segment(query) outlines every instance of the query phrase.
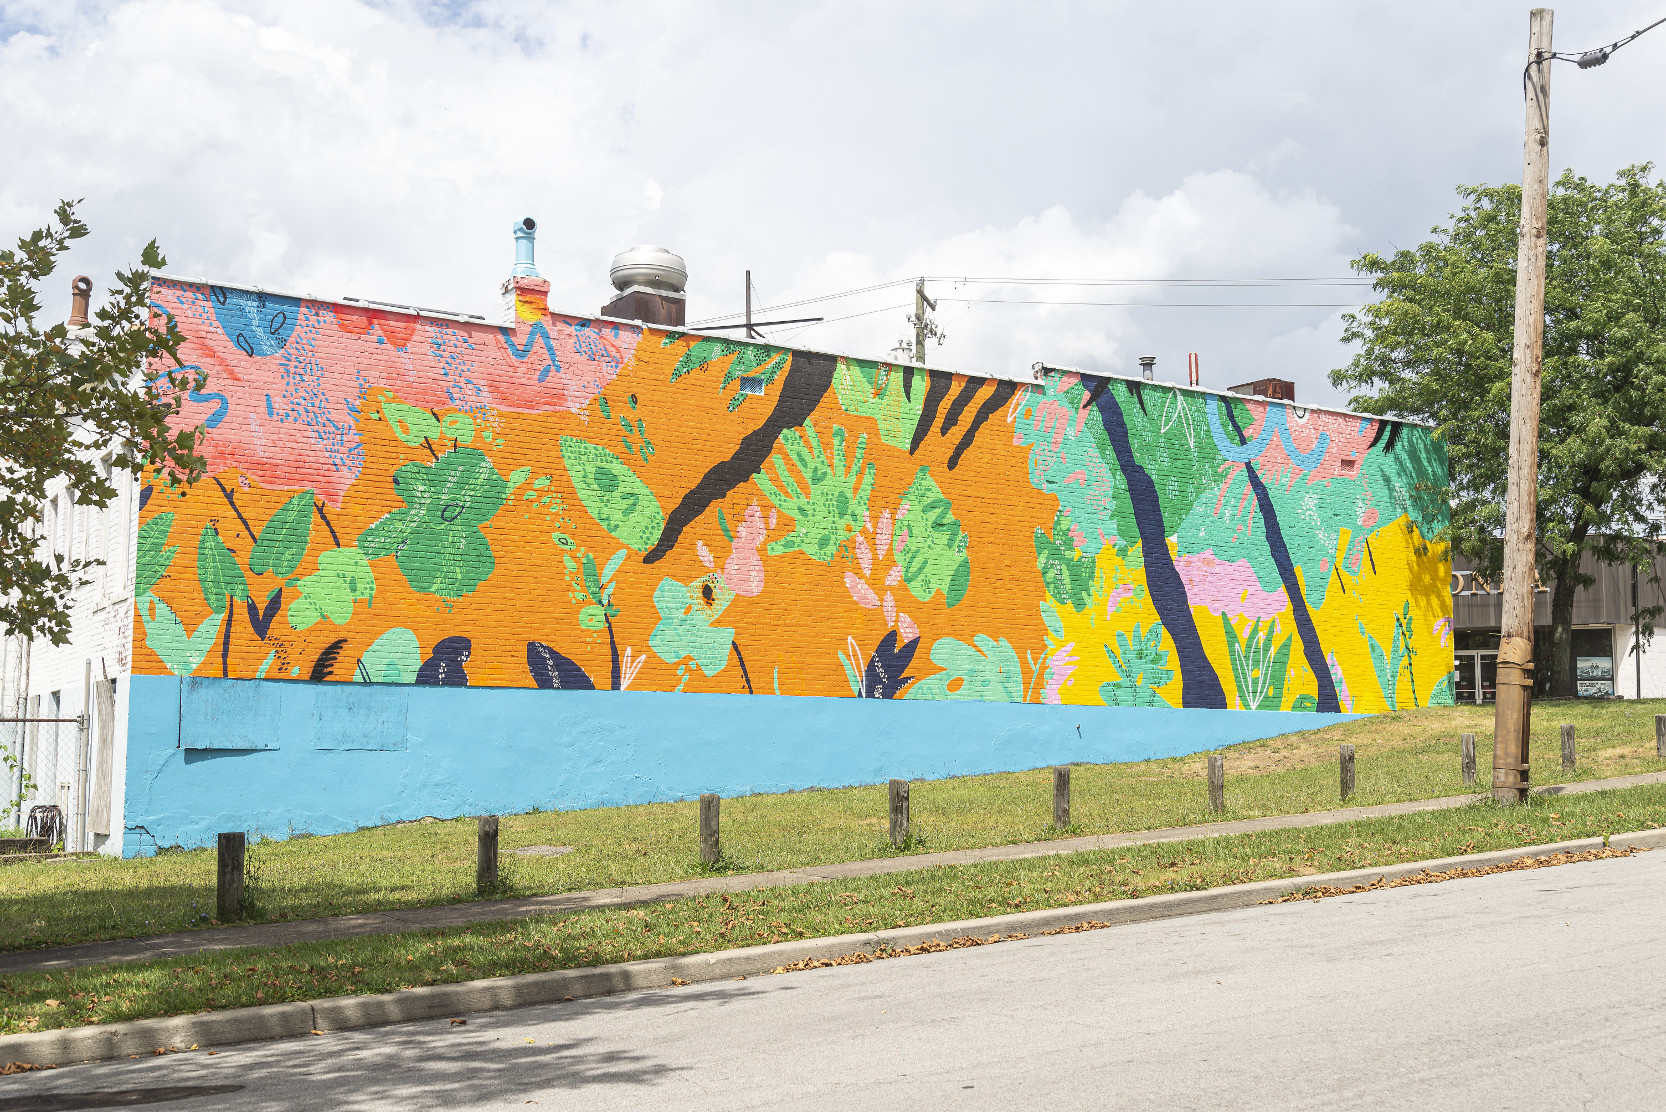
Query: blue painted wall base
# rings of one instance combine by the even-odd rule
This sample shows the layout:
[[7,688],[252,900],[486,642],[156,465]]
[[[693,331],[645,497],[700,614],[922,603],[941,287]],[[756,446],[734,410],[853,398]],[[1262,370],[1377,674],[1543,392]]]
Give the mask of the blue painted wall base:
[[125,823],[145,826],[160,846],[202,847],[227,830],[281,838],[299,832],[325,834],[422,817],[571,809],[685,799],[710,791],[726,796],[1018,770],[1074,761],[1121,762],[1182,755],[1330,724],[1364,715],[1063,706],[962,701],[898,701],[802,697],[378,685],[133,676],[130,700]]

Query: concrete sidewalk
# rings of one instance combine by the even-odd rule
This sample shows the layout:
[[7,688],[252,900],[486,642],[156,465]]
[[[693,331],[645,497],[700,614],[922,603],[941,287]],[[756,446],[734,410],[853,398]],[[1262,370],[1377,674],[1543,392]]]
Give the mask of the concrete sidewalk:
[[[447,927],[597,908],[622,907],[702,896],[912,871],[937,866],[974,864],[1193,839],[1309,827],[1461,807],[1486,797],[1478,794],[1391,804],[982,848],[900,856],[764,872],[505,900],[485,901],[175,933],[147,937],[0,954],[0,974],[64,969],[82,966],[171,957],[239,947],[260,947]],[[1562,795],[1666,782],[1666,773],[1651,773],[1540,788],[1536,795]]]

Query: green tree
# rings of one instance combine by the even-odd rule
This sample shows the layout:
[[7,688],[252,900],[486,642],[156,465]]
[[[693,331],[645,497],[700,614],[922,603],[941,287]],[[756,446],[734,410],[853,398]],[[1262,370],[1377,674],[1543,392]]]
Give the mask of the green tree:
[[[1641,568],[1651,577],[1666,469],[1666,184],[1651,180],[1651,164],[1626,167],[1611,184],[1597,185],[1569,171],[1556,182],[1550,197],[1537,514],[1538,566],[1551,591],[1551,694],[1572,694],[1571,628],[1575,591],[1592,580],[1580,571],[1581,554]],[[1460,187],[1463,208],[1431,240],[1388,256],[1368,253],[1353,262],[1356,272],[1373,275],[1382,300],[1345,317],[1344,340],[1361,346],[1356,358],[1330,376],[1334,385],[1360,392],[1350,404],[1365,412],[1432,422],[1447,445],[1451,468],[1452,519],[1445,538],[1493,578],[1501,568],[1520,187]],[[1661,607],[1640,614],[1646,637]]]
[[200,371],[183,369],[177,354],[183,339],[171,318],[153,319],[147,299],[150,273],[166,264],[154,241],[144,247],[138,267],[116,274],[116,284],[87,327],[71,331],[62,321],[41,329],[38,290],[72,242],[89,234],[87,226],[76,217],[74,201],[58,205],[54,224],[19,239],[16,250],[0,251],[0,627],[17,636],[67,642],[69,597],[97,561],[61,559],[40,544],[41,526],[48,483],[63,476],[79,507],[103,509],[118,495],[112,480],[103,474],[97,460],[108,453],[115,474],[152,465],[172,483],[189,482],[201,476],[205,463],[195,452],[201,430],[170,430],[169,421],[180,411],[186,390],[200,390],[206,381]]

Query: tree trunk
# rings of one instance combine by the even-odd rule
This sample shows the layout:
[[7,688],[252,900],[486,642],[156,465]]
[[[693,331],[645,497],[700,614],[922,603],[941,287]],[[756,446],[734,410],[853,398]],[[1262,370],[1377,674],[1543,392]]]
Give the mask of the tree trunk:
[[1569,697],[1576,694],[1571,642],[1573,609],[1577,583],[1578,563],[1577,555],[1571,563],[1559,562],[1555,565],[1556,576],[1552,592],[1551,609],[1551,649],[1549,694],[1553,697]]

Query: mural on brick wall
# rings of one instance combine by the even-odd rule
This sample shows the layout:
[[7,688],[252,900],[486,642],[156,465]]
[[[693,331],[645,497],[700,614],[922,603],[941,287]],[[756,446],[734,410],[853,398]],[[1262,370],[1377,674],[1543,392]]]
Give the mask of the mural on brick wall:
[[181,419],[205,424],[209,476],[188,490],[146,480],[138,538],[135,666],[138,673],[359,682],[1370,712],[1452,701],[1448,560],[1433,540],[1445,523],[1446,454],[1425,428],[1123,380],[1056,373],[1033,386],[548,313],[537,282],[522,282],[513,329],[158,279],[152,299],[190,337],[182,355],[208,374]]

